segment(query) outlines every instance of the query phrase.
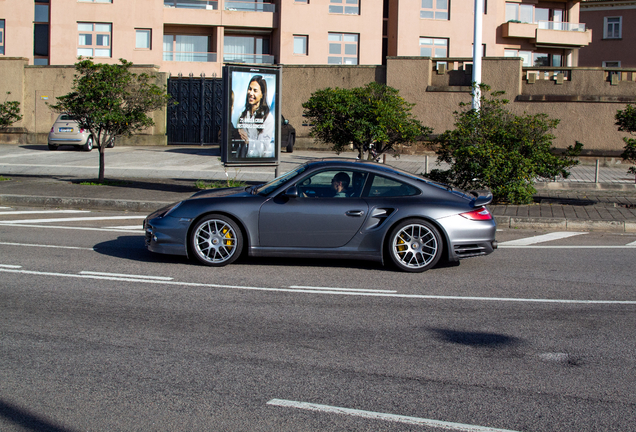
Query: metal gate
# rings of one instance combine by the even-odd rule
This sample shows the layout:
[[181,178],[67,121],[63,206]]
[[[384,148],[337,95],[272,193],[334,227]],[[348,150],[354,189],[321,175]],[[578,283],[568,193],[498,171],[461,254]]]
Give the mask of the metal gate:
[[221,78],[189,77],[180,76],[168,78],[168,93],[177,104],[168,106],[167,119],[167,137],[168,144],[220,144],[221,136],[223,101],[223,86]]

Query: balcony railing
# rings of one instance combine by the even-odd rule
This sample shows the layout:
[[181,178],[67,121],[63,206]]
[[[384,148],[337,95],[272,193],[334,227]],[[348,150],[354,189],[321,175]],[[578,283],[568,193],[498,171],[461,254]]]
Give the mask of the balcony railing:
[[275,59],[273,55],[265,54],[241,54],[225,53],[223,58],[224,62],[239,63],[269,64],[274,64]]
[[164,0],[164,7],[178,8],[197,9],[218,10],[218,1],[206,0]]
[[163,61],[191,62],[217,62],[217,53],[194,52],[174,51],[163,51]]
[[267,3],[250,1],[225,1],[225,9],[229,11],[243,11],[266,12],[275,12],[275,5],[271,3]]
[[538,28],[544,30],[558,30],[567,31],[586,32],[586,24],[584,23],[557,22],[548,21],[538,21]]

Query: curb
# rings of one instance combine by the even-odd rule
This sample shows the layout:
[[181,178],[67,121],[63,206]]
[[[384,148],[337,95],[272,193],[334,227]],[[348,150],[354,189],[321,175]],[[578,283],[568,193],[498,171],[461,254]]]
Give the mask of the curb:
[[59,207],[67,207],[111,210],[141,212],[152,212],[162,207],[172,204],[172,202],[154,201],[141,201],[110,199],[78,198],[50,197],[11,195],[0,195],[0,205],[7,205],[32,206],[38,207],[42,206]]
[[571,231],[596,231],[626,233],[636,233],[636,221],[615,221],[593,220],[573,220],[554,218],[535,218],[523,217],[495,216],[498,228],[517,229],[537,229],[548,230]]

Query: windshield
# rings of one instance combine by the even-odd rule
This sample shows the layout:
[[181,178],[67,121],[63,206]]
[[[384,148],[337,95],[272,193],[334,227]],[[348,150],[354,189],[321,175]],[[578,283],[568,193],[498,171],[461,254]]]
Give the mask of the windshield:
[[263,196],[267,196],[279,187],[290,179],[296,176],[305,171],[306,167],[303,165],[297,168],[282,175],[263,185],[257,186],[254,193]]

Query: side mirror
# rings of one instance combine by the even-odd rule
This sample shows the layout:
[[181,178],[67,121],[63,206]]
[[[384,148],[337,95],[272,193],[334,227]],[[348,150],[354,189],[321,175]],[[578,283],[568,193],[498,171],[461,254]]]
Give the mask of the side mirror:
[[289,121],[286,119],[283,120],[283,125],[285,125],[289,124]]
[[285,196],[289,197],[290,198],[297,198],[299,195],[297,187],[293,186],[285,191]]

